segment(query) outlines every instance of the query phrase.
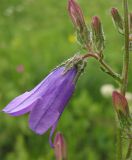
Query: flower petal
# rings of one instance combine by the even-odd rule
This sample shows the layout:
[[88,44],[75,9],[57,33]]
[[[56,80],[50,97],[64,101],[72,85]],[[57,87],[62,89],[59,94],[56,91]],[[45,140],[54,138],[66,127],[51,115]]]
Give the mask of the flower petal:
[[57,126],[59,119],[53,124],[53,125],[50,132],[49,141],[51,147],[54,148],[54,145],[52,141],[52,137]]
[[30,128],[38,134],[42,134],[48,130],[58,118],[60,114],[57,110],[53,110],[49,112],[49,111],[45,109],[45,104],[43,100],[41,98],[31,112],[29,121],[30,127]]
[[5,112],[13,116],[18,116],[23,114],[29,112],[34,105],[36,100],[34,100],[29,103],[29,102],[25,105],[21,105],[24,103],[25,99],[29,97],[31,94],[30,92],[25,92],[25,93],[17,97],[8,104],[3,110]]
[[75,76],[75,72],[71,70],[67,75],[62,76],[55,84],[51,84],[50,89],[54,88],[54,90],[46,95],[42,97],[41,101],[39,101],[39,103],[35,105],[31,112],[29,121],[30,127],[30,128],[38,134],[42,134],[46,132],[57,120],[60,116],[65,106],[68,102],[73,92],[75,87],[73,83],[73,79]]
[[64,69],[64,67],[60,67],[62,68],[59,68],[50,73],[46,78],[33,89],[29,92],[25,92],[25,93],[17,97],[10,102],[3,110],[5,112],[13,116],[19,116],[28,112],[31,111],[31,110],[34,106],[35,105],[37,100],[48,90],[50,84],[58,80],[59,77],[60,79],[60,76]]

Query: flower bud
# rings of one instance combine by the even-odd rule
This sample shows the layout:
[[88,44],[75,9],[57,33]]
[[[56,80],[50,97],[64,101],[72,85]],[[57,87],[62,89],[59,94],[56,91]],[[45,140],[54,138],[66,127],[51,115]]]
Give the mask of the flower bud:
[[56,159],[57,160],[66,160],[67,156],[67,155],[66,152],[67,154],[66,149],[66,144],[65,140],[63,136],[60,132],[57,132],[54,140],[54,148]]
[[93,40],[94,45],[97,51],[102,52],[104,48],[104,35],[102,25],[100,20],[98,16],[94,16],[92,19],[92,23],[91,24],[92,28]]
[[68,3],[68,11],[70,16],[73,23],[76,28],[79,28],[79,30],[82,30],[85,25],[85,23],[83,13],[79,5],[73,0],[69,0]]
[[83,48],[88,48],[90,50],[91,41],[90,32],[87,27],[84,19],[83,13],[79,5],[73,0],[69,0],[68,3],[68,11],[72,21],[76,29],[77,33],[77,38],[78,42],[82,45]]
[[128,103],[124,95],[123,95],[116,91],[114,91],[112,95],[114,107],[119,117],[120,115],[121,114],[126,117],[129,116],[129,110]]
[[117,28],[119,32],[119,33],[123,34],[124,32],[124,27],[123,20],[120,14],[119,13],[118,9],[114,8],[111,9],[111,14],[115,25]]

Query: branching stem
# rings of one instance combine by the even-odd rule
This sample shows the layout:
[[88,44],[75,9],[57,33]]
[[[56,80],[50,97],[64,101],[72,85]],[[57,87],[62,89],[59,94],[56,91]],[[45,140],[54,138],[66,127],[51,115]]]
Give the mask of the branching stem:
[[91,57],[94,58],[99,61],[99,62],[101,66],[101,69],[102,67],[105,73],[106,73],[115,79],[119,82],[121,83],[122,80],[121,79],[120,75],[118,74],[114,71],[113,70],[102,58],[101,59],[98,53],[89,53],[84,55],[83,56],[84,59],[87,58]]

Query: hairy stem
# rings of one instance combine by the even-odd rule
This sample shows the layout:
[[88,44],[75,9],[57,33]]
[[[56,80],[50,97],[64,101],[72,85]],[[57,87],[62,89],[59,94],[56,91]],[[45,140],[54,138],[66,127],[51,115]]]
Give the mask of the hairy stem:
[[116,159],[118,160],[122,160],[122,139],[121,134],[121,130],[118,126],[117,131],[117,144],[116,149],[117,151],[117,155]]
[[127,160],[131,157],[132,147],[132,139],[130,139],[130,140],[127,153],[126,156],[126,160]]
[[122,79],[123,81],[122,80],[121,92],[124,96],[127,89],[128,80],[128,76],[129,60],[129,30],[128,15],[128,2],[127,0],[123,0],[124,12],[124,18],[125,26],[124,24],[125,32],[125,52],[123,60],[123,64],[122,75]]
[[121,80],[120,75],[113,71],[113,69],[102,59],[100,60],[99,61],[102,67],[107,71],[104,72],[110,75],[119,82],[121,82]]
[[[129,30],[128,15],[128,0],[123,0],[124,16],[124,24],[125,40],[125,51],[123,59],[122,77],[121,92],[125,97],[126,89],[127,91],[128,80],[128,76],[129,60]],[[118,148],[117,153],[118,157],[121,157],[118,159],[122,159],[123,153],[122,146],[123,148],[122,139],[122,131],[120,131],[117,136],[118,136],[117,141],[118,146],[117,146]],[[128,156],[130,155],[130,151],[128,146]]]
[[119,82],[121,83],[121,78],[119,74],[118,74],[114,71],[113,70],[103,59],[101,59],[97,53],[89,53],[84,55],[83,55],[82,59],[83,57],[83,59],[91,57],[94,58],[99,61],[100,64],[103,71],[115,79]]

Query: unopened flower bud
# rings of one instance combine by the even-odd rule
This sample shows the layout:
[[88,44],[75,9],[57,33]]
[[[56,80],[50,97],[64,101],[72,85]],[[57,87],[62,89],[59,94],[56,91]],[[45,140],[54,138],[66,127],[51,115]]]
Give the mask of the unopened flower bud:
[[123,95],[116,91],[114,91],[112,95],[114,107],[119,117],[120,115],[121,114],[126,117],[129,115],[129,109],[127,100],[124,95]]
[[91,22],[92,27],[93,41],[95,47],[97,51],[102,52],[104,48],[104,40],[105,40],[102,26],[101,22],[98,16],[94,16],[92,19],[92,24]]
[[54,140],[54,150],[55,152],[56,160],[66,160],[67,156],[66,148],[66,144],[65,140],[63,136],[60,132],[57,132]]
[[124,32],[124,27],[123,20],[120,14],[119,13],[118,9],[114,8],[111,9],[111,14],[115,25],[117,28],[119,32],[119,33],[123,34]]
[[68,11],[72,21],[76,29],[77,33],[77,38],[78,42],[82,45],[83,48],[87,48],[90,49],[91,42],[90,31],[88,29],[84,19],[83,13],[80,7],[76,1],[74,0],[69,0],[68,3]]
[[85,25],[85,23],[83,13],[79,5],[73,0],[69,0],[68,3],[68,11],[72,21],[75,27],[80,29],[81,31]]

